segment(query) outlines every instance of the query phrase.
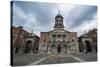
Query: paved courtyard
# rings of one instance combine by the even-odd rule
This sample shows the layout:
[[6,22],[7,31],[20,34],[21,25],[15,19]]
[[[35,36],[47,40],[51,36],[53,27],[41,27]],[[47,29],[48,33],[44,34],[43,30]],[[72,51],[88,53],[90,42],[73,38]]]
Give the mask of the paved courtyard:
[[43,54],[39,55],[41,54],[36,55],[38,54],[20,54],[22,55],[17,55],[13,56],[13,60],[11,61],[13,61],[13,65],[16,66],[20,66],[27,65],[41,59],[42,58],[46,56],[46,54],[44,55],[45,54],[41,55]]
[[46,55],[42,54],[25,54],[19,55],[12,57],[14,58],[13,61],[14,66],[18,66],[29,65],[36,65],[49,64],[53,64],[66,63],[72,63],[83,62],[96,61],[97,61],[97,53],[81,53],[77,54],[63,54],[65,55],[57,54],[58,55],[54,54],[50,54],[52,55],[44,54]]

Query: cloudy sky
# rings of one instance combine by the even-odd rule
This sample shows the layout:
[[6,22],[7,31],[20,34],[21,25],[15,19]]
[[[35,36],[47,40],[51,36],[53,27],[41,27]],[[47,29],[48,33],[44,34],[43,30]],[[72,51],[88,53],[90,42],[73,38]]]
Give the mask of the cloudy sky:
[[71,31],[78,32],[78,36],[79,36],[85,32],[86,30],[86,32],[90,29],[97,28],[97,8],[96,6],[88,5],[68,4],[64,4],[48,3],[32,2],[16,1],[14,1],[13,4],[13,25],[17,27],[18,26],[23,26],[25,30],[26,30],[30,32],[33,30],[33,32],[39,36],[40,36],[40,32],[46,32],[52,30],[53,30],[53,28],[55,21],[55,17],[58,13],[60,10],[60,14],[63,16],[64,20],[64,23],[63,21],[65,28],[65,30]]

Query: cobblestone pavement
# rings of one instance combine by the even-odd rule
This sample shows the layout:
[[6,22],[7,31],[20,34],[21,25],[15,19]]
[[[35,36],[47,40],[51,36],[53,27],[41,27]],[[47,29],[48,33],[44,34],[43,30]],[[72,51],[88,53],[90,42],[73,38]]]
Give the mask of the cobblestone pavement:
[[40,63],[38,63],[39,65],[42,64],[56,64],[65,63],[69,63],[80,62],[84,62],[97,61],[97,53],[84,53],[86,54],[82,53],[78,53],[80,54],[74,54],[66,55],[58,56],[60,55],[56,56],[50,56],[45,60]]
[[13,65],[16,66],[22,66],[27,65],[41,59],[42,58],[46,56],[46,54],[37,54],[39,55],[35,54],[23,54],[19,55],[13,56],[13,60],[11,61],[13,61]]
[[44,54],[46,55],[37,54],[39,55],[29,54],[25,54],[18,56],[14,56],[14,60],[13,61],[15,66],[31,65],[36,65],[49,64],[55,64],[66,63],[70,63],[83,62],[93,61],[97,61],[97,54],[95,53],[84,53],[86,54],[82,53],[78,53],[80,54],[66,54],[62,55],[58,54],[56,55],[52,54],[50,55]]
[[97,61],[97,53],[93,52],[95,53],[86,53],[76,54],[72,54],[72,55],[82,59],[86,61],[86,62],[91,61]]
[[49,56],[47,59],[38,64],[38,65],[47,64],[57,64],[64,63],[68,63],[79,62],[73,58],[69,56],[64,57],[66,56],[62,57],[63,56]]

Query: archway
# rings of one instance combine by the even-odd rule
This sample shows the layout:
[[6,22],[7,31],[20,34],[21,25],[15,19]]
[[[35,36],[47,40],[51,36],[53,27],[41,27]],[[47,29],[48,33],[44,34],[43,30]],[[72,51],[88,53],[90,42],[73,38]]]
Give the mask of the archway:
[[29,53],[31,51],[32,41],[28,40],[26,43],[24,53]]
[[87,40],[85,41],[86,45],[86,51],[88,52],[92,52],[91,45],[89,41]]

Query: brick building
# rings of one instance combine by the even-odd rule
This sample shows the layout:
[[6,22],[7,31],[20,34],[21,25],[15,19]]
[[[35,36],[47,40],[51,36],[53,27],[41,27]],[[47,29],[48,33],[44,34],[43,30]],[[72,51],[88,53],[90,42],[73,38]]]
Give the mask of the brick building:
[[[32,33],[27,32],[29,31],[24,30],[22,26],[16,27],[12,26],[11,30],[12,44],[13,53],[15,54],[24,53],[30,53],[28,52],[33,51],[33,47],[36,48],[34,50],[37,50],[38,45],[39,41],[39,37],[36,35],[33,36]],[[34,47],[34,45],[35,45],[35,46]]]

